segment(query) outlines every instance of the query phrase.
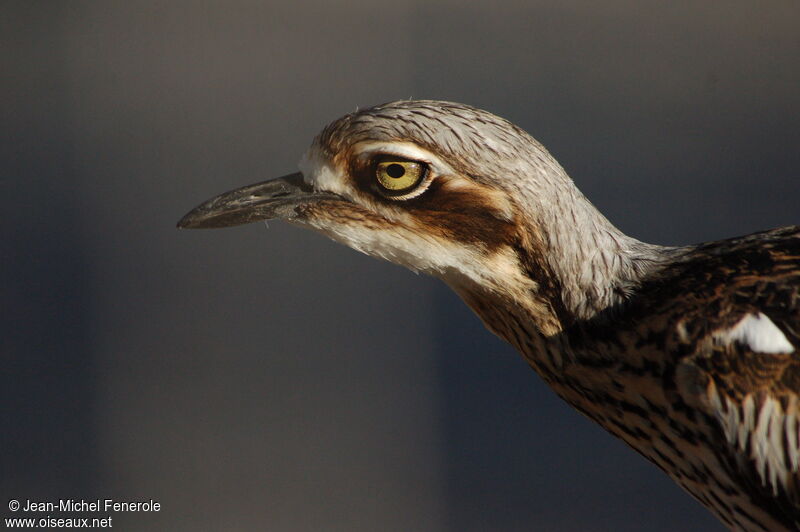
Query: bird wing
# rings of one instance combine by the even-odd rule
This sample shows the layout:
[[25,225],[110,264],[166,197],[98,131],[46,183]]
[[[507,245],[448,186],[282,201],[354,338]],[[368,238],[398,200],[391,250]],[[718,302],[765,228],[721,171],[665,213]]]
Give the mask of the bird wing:
[[716,445],[732,479],[745,488],[751,499],[772,514],[800,526],[800,227],[788,227],[734,239],[699,245],[661,275],[649,291],[648,303],[661,309],[655,313],[667,317],[667,351],[674,355],[676,387],[685,401],[701,410],[717,437]]

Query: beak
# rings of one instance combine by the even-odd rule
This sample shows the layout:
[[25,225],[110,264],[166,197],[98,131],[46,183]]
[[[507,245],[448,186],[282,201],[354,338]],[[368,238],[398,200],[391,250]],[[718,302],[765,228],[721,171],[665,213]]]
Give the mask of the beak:
[[240,225],[268,219],[291,219],[298,215],[296,208],[301,205],[327,199],[342,199],[334,194],[316,192],[304,182],[303,176],[300,172],[250,185],[221,194],[197,206],[183,217],[177,224],[177,228],[219,228]]

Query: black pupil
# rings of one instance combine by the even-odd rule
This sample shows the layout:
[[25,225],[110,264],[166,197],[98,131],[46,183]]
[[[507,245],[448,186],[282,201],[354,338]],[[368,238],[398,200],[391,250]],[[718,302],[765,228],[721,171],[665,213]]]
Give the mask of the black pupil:
[[387,166],[386,171],[387,175],[392,178],[400,178],[405,174],[405,170],[403,166],[396,163],[394,163]]

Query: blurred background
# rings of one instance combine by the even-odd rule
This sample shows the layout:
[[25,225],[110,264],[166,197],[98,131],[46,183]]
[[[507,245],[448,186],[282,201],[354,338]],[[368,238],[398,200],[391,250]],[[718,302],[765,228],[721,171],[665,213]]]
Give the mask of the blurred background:
[[558,400],[511,348],[492,336],[442,283],[366,257],[310,233],[277,222],[213,231],[176,231],[175,222],[190,208],[221,191],[289,172],[322,125],[356,108],[408,97],[455,100],[488,109],[522,126],[547,146],[593,202],[617,225],[639,239],[665,244],[695,243],[800,222],[800,5],[794,0],[707,2],[605,1],[425,1],[273,2],[129,1],[4,2],[0,8],[0,195],[1,298],[4,318],[0,322],[0,516],[9,518],[8,499],[156,499],[163,507],[157,514],[114,514],[114,528],[123,530],[428,531],[636,531],[723,530],[708,513],[651,465]]

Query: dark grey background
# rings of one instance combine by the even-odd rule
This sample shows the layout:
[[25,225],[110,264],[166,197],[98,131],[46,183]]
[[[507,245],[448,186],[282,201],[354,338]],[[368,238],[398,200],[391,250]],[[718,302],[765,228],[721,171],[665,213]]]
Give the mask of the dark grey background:
[[553,531],[722,530],[719,524],[653,466],[561,403],[508,346],[493,338],[442,283],[360,255],[310,233],[278,223],[207,232],[176,231],[173,225],[186,210],[219,191],[289,172],[321,125],[357,107],[408,97],[456,100],[486,108],[521,125],[549,147],[584,191],[618,226],[640,239],[671,245],[713,239],[800,222],[800,4],[795,0],[704,2],[459,2],[394,0],[332,3],[206,2],[3,2],[0,12],[2,305],[0,405],[0,516],[8,517],[7,499],[83,498],[156,499],[164,506],[158,514],[115,514],[115,530]]

